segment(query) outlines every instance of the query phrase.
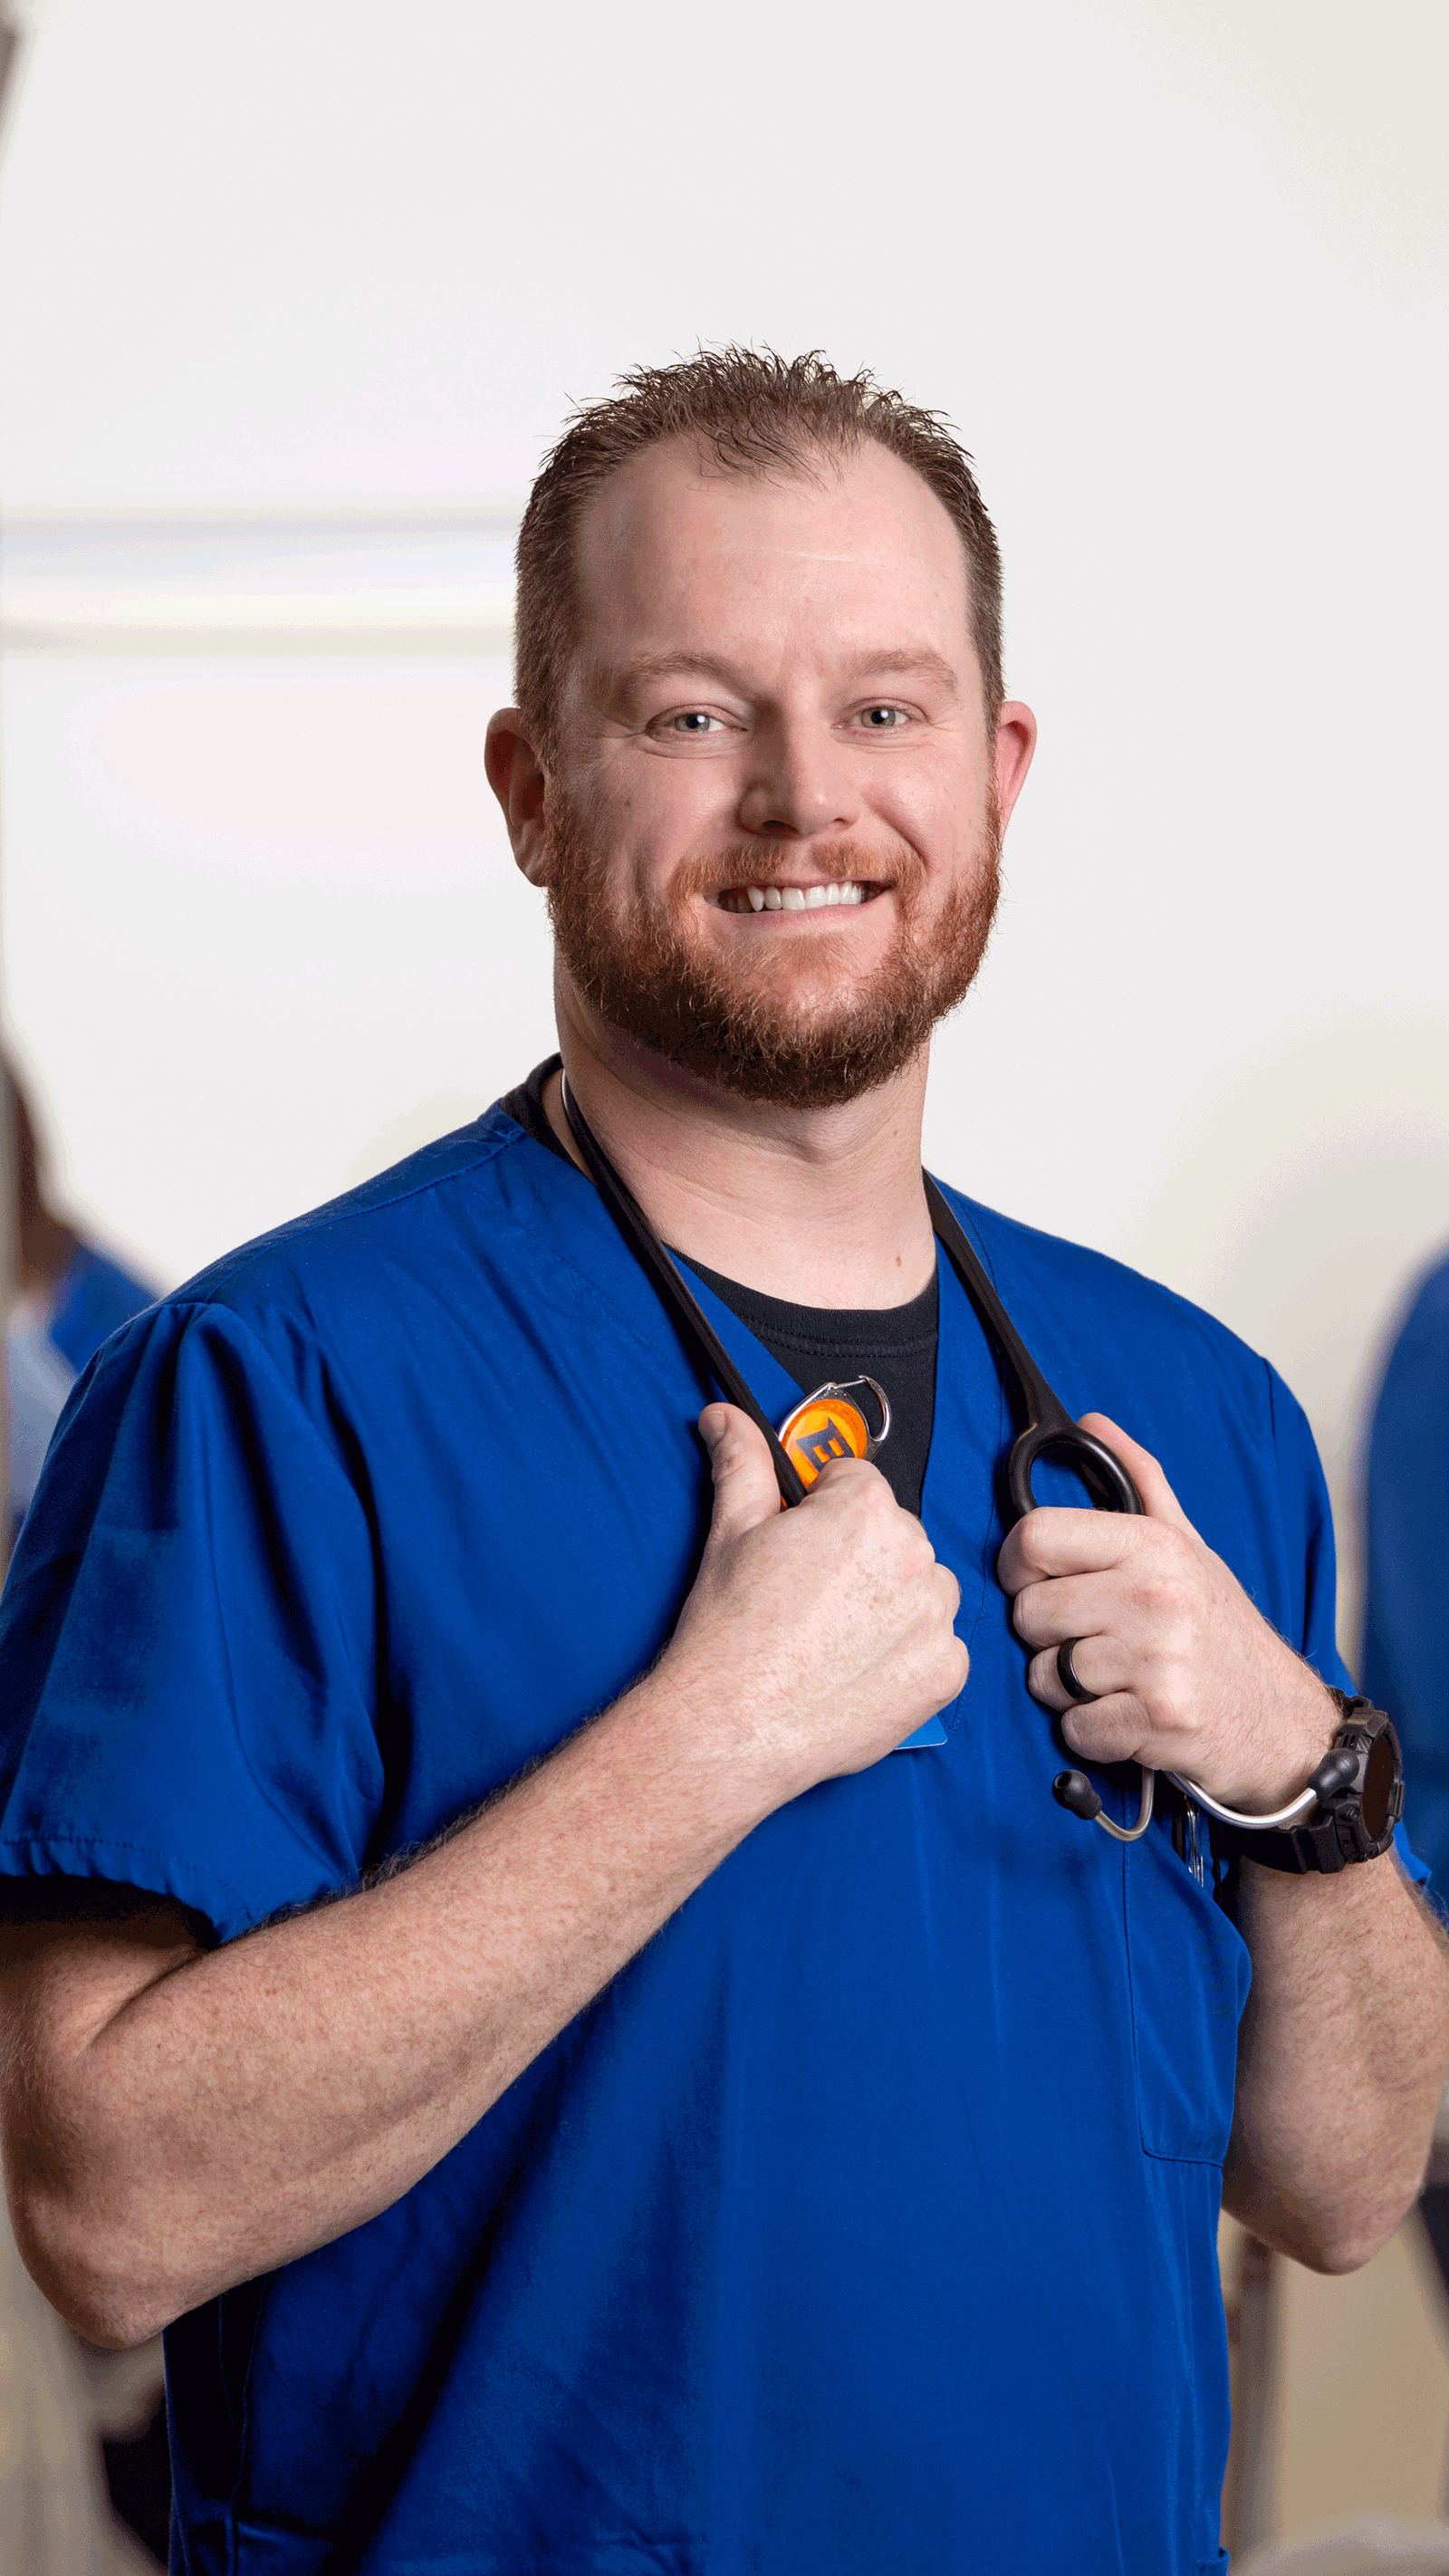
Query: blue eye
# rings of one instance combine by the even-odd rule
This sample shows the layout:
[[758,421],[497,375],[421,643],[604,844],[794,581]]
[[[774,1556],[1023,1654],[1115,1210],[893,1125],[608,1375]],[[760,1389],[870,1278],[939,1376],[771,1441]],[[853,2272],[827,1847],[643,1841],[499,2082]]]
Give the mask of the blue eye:
[[862,721],[867,729],[883,731],[901,729],[907,720],[903,708],[887,704],[881,704],[862,711]]

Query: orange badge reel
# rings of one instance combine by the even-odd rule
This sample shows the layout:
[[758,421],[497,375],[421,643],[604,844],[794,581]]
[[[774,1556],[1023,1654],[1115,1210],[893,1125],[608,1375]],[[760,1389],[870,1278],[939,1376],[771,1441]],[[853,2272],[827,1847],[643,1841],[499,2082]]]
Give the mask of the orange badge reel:
[[[777,1436],[807,1491],[817,1480],[824,1468],[835,1460],[850,1457],[871,1461],[890,1433],[890,1407],[883,1389],[873,1378],[864,1376],[844,1384],[826,1383],[803,1400],[782,1423]],[[880,1414],[880,1428],[872,1434],[860,1404],[853,1399],[857,1389],[868,1389]]]

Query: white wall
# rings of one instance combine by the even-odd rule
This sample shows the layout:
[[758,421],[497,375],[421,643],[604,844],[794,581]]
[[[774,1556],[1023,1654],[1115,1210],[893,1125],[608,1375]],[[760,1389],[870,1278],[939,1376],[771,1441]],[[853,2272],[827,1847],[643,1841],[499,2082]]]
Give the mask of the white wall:
[[[1030,0],[685,13],[654,0],[619,13],[540,0],[510,21],[470,0],[47,1],[11,108],[0,214],[0,508],[12,532],[1,699],[8,1018],[52,1102],[74,1203],[166,1276],[349,1180],[492,1096],[549,1044],[546,943],[534,899],[514,879],[480,779],[481,721],[505,689],[492,545],[567,407],[629,364],[730,335],[826,349],[949,411],[975,454],[1007,558],[1010,680],[1043,717],[1043,750],[1009,844],[1010,899],[978,995],[939,1043],[929,1154],[978,1194],[1130,1257],[1210,1304],[1274,1356],[1307,1399],[1340,1488],[1368,1359],[1408,1270],[1449,1233],[1449,1033],[1442,784],[1447,13],[1440,0]],[[358,623],[316,608],[330,578]],[[277,604],[227,612],[245,581]],[[18,614],[51,583],[51,621]]]

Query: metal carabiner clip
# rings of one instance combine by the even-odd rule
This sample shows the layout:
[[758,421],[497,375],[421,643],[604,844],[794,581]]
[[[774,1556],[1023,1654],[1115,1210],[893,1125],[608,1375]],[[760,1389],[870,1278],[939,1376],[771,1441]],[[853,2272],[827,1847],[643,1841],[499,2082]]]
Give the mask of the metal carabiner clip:
[[[846,1383],[827,1382],[797,1404],[779,1428],[778,1440],[808,1491],[828,1464],[847,1456],[872,1462],[890,1433],[891,1411],[884,1389],[871,1376],[863,1375]],[[872,1434],[862,1408],[854,1399],[854,1390],[868,1387],[880,1412],[880,1428]]]

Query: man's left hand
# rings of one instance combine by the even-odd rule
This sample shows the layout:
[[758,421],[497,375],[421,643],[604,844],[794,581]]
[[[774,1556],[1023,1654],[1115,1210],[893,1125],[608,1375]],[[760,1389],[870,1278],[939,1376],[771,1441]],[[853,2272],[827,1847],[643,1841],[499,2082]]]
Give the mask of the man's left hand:
[[[1157,1461],[1104,1416],[1088,1414],[1081,1425],[1107,1444],[1129,1469],[1145,1506],[1145,1516],[1043,1506],[1022,1517],[1009,1534],[998,1558],[998,1579],[1012,1599],[1016,1632],[1035,1650],[1027,1678],[1033,1695],[1061,1718],[1062,1738],[1083,1761],[1097,1766],[1128,1760],[1195,1779],[1218,1800],[1248,1812],[1268,1813],[1295,1795],[1332,1741],[1340,1714],[1323,1683],[1261,1616],[1231,1572],[1190,1525]],[[1074,1702],[1058,1676],[1057,1649],[1074,1640],[1072,1665],[1091,1702]]]

